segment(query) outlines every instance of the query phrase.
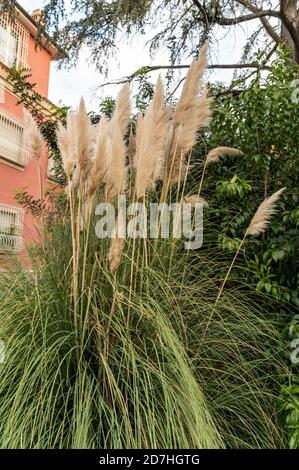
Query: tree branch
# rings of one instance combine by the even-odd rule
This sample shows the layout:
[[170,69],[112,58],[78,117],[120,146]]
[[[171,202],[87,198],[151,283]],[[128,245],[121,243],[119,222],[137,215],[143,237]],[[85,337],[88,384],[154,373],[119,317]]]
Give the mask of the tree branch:
[[[262,10],[262,11],[241,16],[234,18],[222,18],[215,20],[217,24],[224,26],[228,26],[235,25],[240,23],[249,21],[255,19],[261,18],[266,16],[277,16],[277,12],[270,10]],[[273,15],[273,11],[275,13],[275,15]]]
[[260,20],[262,23],[264,27],[270,36],[275,42],[277,45],[280,44],[284,44],[285,42],[283,38],[277,33],[276,33],[275,29],[274,29],[266,18],[260,18]]
[[[271,71],[271,67],[264,64],[260,64],[253,62],[252,63],[226,64],[212,64],[207,66],[208,69],[238,69],[236,68],[243,69],[251,69],[249,68],[267,70]],[[183,69],[187,69],[191,66],[190,65],[162,65],[146,66],[142,67],[142,74],[147,74],[159,70],[167,70],[171,69],[174,70]],[[124,77],[118,80],[113,81],[104,83],[101,87],[112,85],[117,85],[132,81],[132,80],[138,76],[138,70],[132,74],[126,77]]]
[[[280,19],[288,31],[292,39],[297,50],[299,50],[299,38],[296,29],[293,24],[292,21],[281,12],[282,11],[278,12],[274,10],[270,10],[270,14],[266,16],[271,16]],[[260,9],[251,4],[248,0],[236,0],[239,4],[250,10],[253,13],[258,14],[264,11]],[[267,20],[261,17],[261,21],[272,38],[277,42],[279,37],[273,28]],[[281,37],[279,41],[281,43]]]
[[[233,18],[213,18],[213,21],[218,24],[224,26],[228,26],[235,25],[240,23],[245,22],[262,17],[267,16],[271,16],[280,17],[280,14],[276,11],[271,9],[263,10],[256,8],[253,10],[254,7],[252,5],[252,14],[243,15]],[[192,0],[196,7],[204,12],[205,12],[205,7],[197,0]],[[238,2],[245,6],[249,9],[249,2]]]
[[195,5],[195,7],[196,5],[198,9],[203,9],[203,7],[198,0],[192,0]]

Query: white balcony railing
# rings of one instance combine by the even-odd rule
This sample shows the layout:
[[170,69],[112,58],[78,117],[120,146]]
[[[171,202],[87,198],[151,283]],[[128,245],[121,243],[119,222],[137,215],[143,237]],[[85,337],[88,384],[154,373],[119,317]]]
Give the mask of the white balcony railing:
[[17,253],[22,250],[23,242],[23,230],[24,210],[20,208],[9,206],[4,204],[0,204],[0,253],[5,253],[10,252]]
[[20,22],[15,19],[13,21],[7,13],[3,13],[0,18],[0,61],[8,67],[18,67],[22,66],[28,68],[28,54],[30,33],[24,28]]
[[22,121],[17,118],[11,113],[4,109],[0,108],[0,157],[4,158],[20,165],[25,166],[28,160],[28,151],[24,143],[24,130]]

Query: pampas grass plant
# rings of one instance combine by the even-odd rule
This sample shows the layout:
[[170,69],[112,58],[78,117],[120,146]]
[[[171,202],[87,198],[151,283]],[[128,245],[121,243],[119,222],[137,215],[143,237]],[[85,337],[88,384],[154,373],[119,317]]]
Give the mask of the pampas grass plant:
[[[110,201],[115,204],[117,196],[125,194],[132,203],[142,198],[145,203],[159,199],[163,202],[177,201],[209,206],[197,191],[189,195],[184,194],[191,152],[199,130],[209,124],[211,100],[205,91],[200,95],[207,54],[207,43],[189,69],[178,105],[173,109],[165,104],[162,79],[158,79],[154,97],[145,115],[138,116],[136,136],[129,128],[130,109],[128,84],[120,91],[112,119],[102,119],[98,126],[92,127],[83,99],[77,112],[68,115],[66,128],[58,127],[57,138],[69,184],[66,194],[68,204],[65,216],[44,229],[42,247],[36,250],[30,272],[20,266],[0,278],[0,336],[7,344],[7,361],[0,368],[0,448],[86,448],[90,449],[173,448],[253,448],[284,447],[284,441],[275,409],[275,399],[279,378],[285,371],[282,361],[277,319],[264,313],[261,298],[248,286],[240,286],[232,292],[221,289],[222,301],[215,304],[219,274],[226,265],[217,252],[183,250],[182,241],[172,238],[155,240],[123,239],[122,234],[122,214],[118,213],[112,240],[99,240],[95,234],[95,208],[98,202]],[[281,191],[261,204],[243,238],[264,231]],[[207,156],[205,165],[228,153],[240,155],[238,151],[222,147]],[[156,181],[162,181],[162,191],[157,190]]]

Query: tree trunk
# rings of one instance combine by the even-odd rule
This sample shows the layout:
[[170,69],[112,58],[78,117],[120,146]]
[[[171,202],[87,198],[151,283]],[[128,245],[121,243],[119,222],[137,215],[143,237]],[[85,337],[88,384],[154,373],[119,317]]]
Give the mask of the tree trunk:
[[[297,36],[299,37],[299,9],[297,6],[298,3],[297,0],[280,0],[280,6],[282,17],[286,17],[291,21],[297,32]],[[289,32],[282,22],[281,33],[281,37],[285,40],[286,44],[293,52],[293,58],[298,65],[299,63],[299,52],[298,48],[296,48],[294,43],[291,37]]]

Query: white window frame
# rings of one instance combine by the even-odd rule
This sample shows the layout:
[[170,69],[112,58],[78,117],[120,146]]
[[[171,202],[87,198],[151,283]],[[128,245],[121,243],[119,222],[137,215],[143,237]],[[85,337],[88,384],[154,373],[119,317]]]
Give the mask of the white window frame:
[[[8,67],[18,67],[22,66],[28,69],[28,60],[29,40],[30,34],[18,20],[12,20],[7,13],[3,13],[0,17],[0,25],[5,31],[1,39],[1,30],[0,33],[0,61]],[[14,46],[16,40],[16,50],[12,53]]]
[[[22,251],[23,243],[24,210],[20,208],[4,204],[0,204],[0,254],[7,253],[18,253]],[[9,220],[11,217],[11,221]]]
[[0,107],[0,157],[22,166],[25,166],[28,162],[28,148],[24,141],[24,128],[23,121],[5,109]]

